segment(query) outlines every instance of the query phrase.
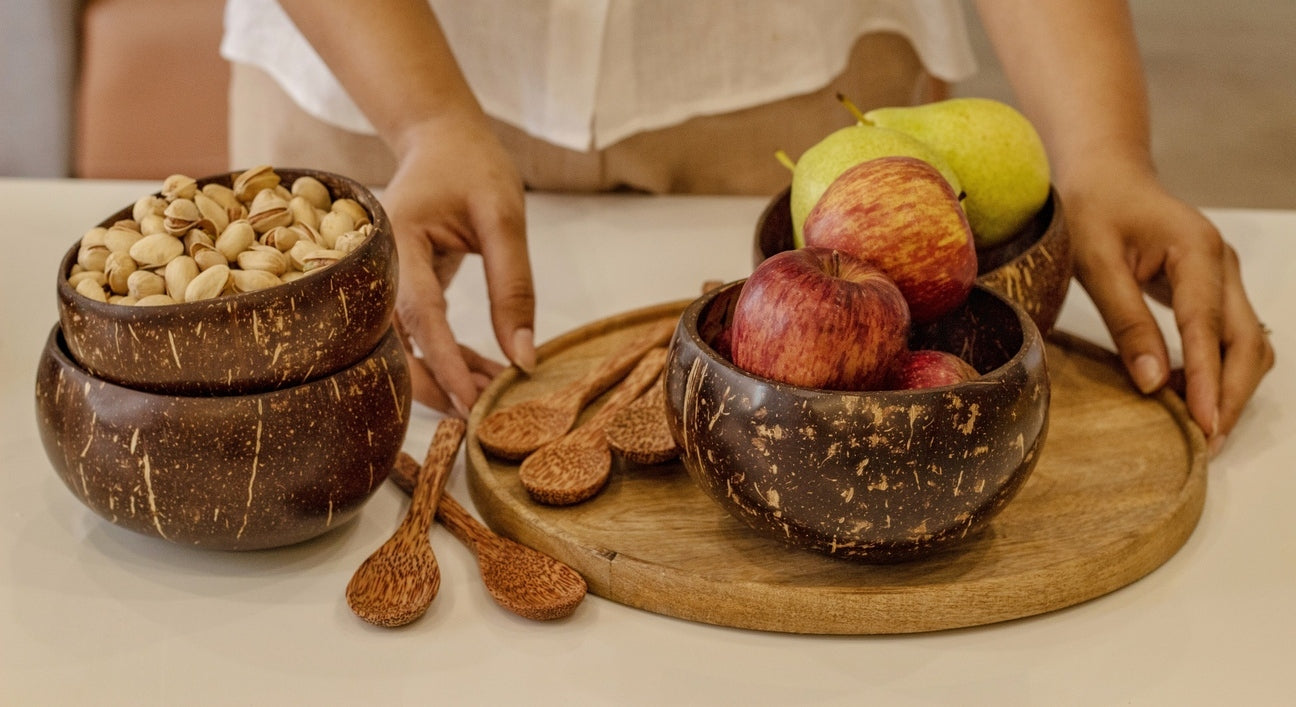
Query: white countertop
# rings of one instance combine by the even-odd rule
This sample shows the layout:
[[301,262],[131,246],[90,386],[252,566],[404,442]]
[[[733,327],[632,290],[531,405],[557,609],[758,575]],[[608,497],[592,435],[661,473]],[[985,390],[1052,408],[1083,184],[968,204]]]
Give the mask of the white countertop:
[[[354,568],[396,528],[407,499],[391,485],[381,488],[357,520],[315,541],[284,549],[245,554],[187,550],[114,527],[81,505],[51,470],[35,426],[33,389],[38,355],[57,314],[53,280],[62,252],[102,217],[158,187],[152,182],[91,182],[0,179],[3,414],[0,427],[0,705],[448,704],[1069,704],[1102,705],[1289,704],[1296,653],[1296,406],[1296,378],[1288,358],[1296,348],[1296,212],[1217,210],[1207,212],[1240,252],[1252,300],[1272,330],[1280,364],[1265,382],[1221,455],[1210,462],[1208,493],[1201,520],[1184,547],[1152,575],[1112,594],[1050,614],[972,629],[892,637],[825,637],[764,633],[698,624],[648,613],[590,595],[570,619],[533,623],[498,608],[483,590],[472,554],[438,525],[431,537],[442,571],[441,592],[424,618],[401,630],[376,629],[350,614],[342,592]],[[736,198],[535,195],[528,202],[531,249],[537,280],[539,342],[601,316],[693,295],[705,279],[735,280],[750,272],[751,232],[763,200]],[[463,341],[497,355],[486,319],[479,261],[470,258],[451,292],[452,321]],[[1089,300],[1074,286],[1058,327],[1110,346]],[[417,405],[405,448],[420,459],[438,416]],[[447,489],[470,507],[462,465]]]

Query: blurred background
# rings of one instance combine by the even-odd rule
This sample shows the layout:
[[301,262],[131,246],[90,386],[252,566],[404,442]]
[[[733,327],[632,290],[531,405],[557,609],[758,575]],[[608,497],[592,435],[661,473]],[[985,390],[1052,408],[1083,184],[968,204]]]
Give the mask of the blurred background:
[[[209,174],[226,170],[224,103],[228,73],[217,53],[223,0],[0,0],[0,176],[132,178],[159,179],[170,173]],[[1174,193],[1198,205],[1213,207],[1296,208],[1296,53],[1291,43],[1296,33],[1296,1],[1254,0],[1244,3],[1221,3],[1208,0],[1133,0],[1132,5],[1149,84],[1156,164]],[[968,0],[964,1],[982,71],[954,89],[956,95],[983,95],[1011,102],[1013,98]]]

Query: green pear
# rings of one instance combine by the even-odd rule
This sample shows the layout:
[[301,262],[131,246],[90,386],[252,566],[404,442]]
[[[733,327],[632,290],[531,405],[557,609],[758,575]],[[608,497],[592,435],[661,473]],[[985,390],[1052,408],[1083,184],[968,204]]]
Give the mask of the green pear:
[[794,165],[790,194],[790,204],[793,228],[794,245],[799,248],[805,245],[802,228],[805,218],[832,182],[850,167],[878,157],[903,156],[917,158],[934,166],[949,182],[955,194],[961,193],[960,183],[955,171],[936,149],[903,132],[875,126],[856,124],[836,130],[805,151]]
[[1013,107],[993,99],[965,97],[908,107],[890,107],[871,110],[864,114],[864,123],[908,133],[938,150],[957,174],[966,195],[963,204],[978,247],[990,246],[1006,240],[1022,229],[1046,202],[1050,186],[1050,166],[1041,138],[1031,123]]

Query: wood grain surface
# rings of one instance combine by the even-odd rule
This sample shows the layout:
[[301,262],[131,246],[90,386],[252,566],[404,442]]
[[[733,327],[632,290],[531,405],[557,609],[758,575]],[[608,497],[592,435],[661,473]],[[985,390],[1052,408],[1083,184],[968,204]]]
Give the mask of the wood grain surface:
[[1089,342],[1057,331],[1050,336],[1047,352],[1052,388],[1052,421],[1043,454],[1026,486],[990,526],[968,542],[919,561],[888,565],[861,564],[792,549],[758,535],[702,494],[677,462],[645,467],[617,459],[608,485],[593,499],[572,507],[549,508],[532,502],[516,477],[518,464],[486,455],[473,436],[474,425],[495,407],[511,404],[573,381],[610,351],[662,318],[678,316],[688,302],[674,302],[633,311],[570,331],[540,347],[540,364],[529,378],[510,368],[487,389],[470,415],[467,445],[469,488],[479,512],[495,530],[566,562],[583,574],[592,592],[622,604],[688,620],[749,629],[816,634],[880,634],[931,631],[999,622],[1064,608],[1124,587],[1159,567],[1183,545],[1199,519],[1206,488],[1205,441],[1173,392],[1144,397],[1131,389],[1114,356]]

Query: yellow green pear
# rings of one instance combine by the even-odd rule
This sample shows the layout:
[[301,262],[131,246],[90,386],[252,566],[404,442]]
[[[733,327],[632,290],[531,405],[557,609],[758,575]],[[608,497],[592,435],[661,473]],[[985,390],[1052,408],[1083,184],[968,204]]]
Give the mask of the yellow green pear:
[[950,183],[955,193],[960,193],[960,183],[955,171],[936,149],[907,134],[883,127],[857,124],[836,130],[805,151],[794,165],[790,194],[790,203],[795,247],[804,246],[802,227],[805,218],[831,183],[846,170],[867,160],[890,156],[905,156],[920,159],[934,166]]
[[958,176],[966,195],[963,205],[978,246],[989,246],[1006,240],[1025,226],[1047,200],[1050,184],[1050,168],[1042,140],[1032,124],[1013,107],[990,98],[963,97],[915,106],[878,108],[865,113],[863,122],[910,134],[938,150]]

